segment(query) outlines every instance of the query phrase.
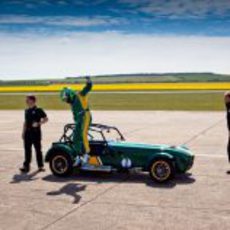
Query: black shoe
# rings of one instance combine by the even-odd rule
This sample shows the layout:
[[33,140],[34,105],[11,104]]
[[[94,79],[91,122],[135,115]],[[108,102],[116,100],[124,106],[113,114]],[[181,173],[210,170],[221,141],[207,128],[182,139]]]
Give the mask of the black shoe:
[[23,167],[19,169],[21,170],[20,171],[23,173],[28,173],[30,171],[29,168]]
[[39,167],[38,170],[40,172],[45,172],[45,168],[43,167]]
[[229,175],[230,175],[230,171],[229,169],[226,173]]

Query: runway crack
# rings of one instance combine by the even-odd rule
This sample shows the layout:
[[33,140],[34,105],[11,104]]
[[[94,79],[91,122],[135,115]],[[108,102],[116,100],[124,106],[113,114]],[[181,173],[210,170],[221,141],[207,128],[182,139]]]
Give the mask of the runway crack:
[[199,132],[193,136],[183,143],[183,145],[186,145],[192,142],[198,138],[203,135],[207,132],[214,128],[222,122],[223,122],[224,119],[222,118],[223,119],[219,120],[213,124]]
[[55,220],[46,225],[39,230],[45,230],[49,228],[65,218],[70,215],[74,213],[75,212],[76,212],[83,207],[89,204],[90,204],[108,192],[119,186],[129,178],[129,176],[127,176],[127,177],[120,182],[120,183],[113,185],[106,189],[102,192],[98,194],[91,199],[85,202],[84,202],[78,206],[70,210],[66,213]]

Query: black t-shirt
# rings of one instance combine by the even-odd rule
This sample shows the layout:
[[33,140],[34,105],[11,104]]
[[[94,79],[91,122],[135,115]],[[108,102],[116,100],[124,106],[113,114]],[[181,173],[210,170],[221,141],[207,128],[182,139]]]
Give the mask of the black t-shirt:
[[31,130],[36,129],[40,130],[40,127],[36,128],[32,128],[34,127],[32,126],[34,122],[40,122],[42,118],[48,117],[47,116],[43,109],[39,108],[35,106],[36,107],[30,108],[25,110],[25,119],[26,129],[27,131]]

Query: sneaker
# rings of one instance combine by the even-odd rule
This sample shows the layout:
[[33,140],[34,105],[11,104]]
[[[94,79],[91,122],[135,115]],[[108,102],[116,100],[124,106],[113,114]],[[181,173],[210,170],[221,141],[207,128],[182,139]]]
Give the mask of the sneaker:
[[84,154],[82,158],[82,164],[84,165],[88,164],[89,160],[89,158],[90,158],[88,154]]
[[39,167],[38,170],[40,172],[45,172],[45,168],[43,167]]
[[81,156],[77,156],[76,158],[73,166],[76,167],[81,165],[82,161],[80,157]]
[[30,171],[29,168],[23,167],[19,169],[22,173],[28,173]]

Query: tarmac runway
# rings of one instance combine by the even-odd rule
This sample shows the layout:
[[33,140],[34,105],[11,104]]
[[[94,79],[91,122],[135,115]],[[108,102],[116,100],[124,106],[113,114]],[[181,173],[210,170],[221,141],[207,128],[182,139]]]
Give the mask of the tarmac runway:
[[[227,161],[226,150],[227,133],[224,112],[160,112],[130,111],[123,112],[117,111],[94,111],[94,122],[115,125],[122,131],[127,139],[131,141],[153,143],[161,143],[177,145],[186,143],[193,151],[196,156],[195,164],[189,174],[177,176],[172,182],[164,185],[159,185],[152,182],[147,174],[140,173],[122,174],[88,174],[74,175],[67,179],[59,179],[52,176],[46,164],[46,172],[37,174],[34,160],[31,173],[27,175],[21,175],[18,170],[23,160],[23,150],[21,136],[22,123],[24,116],[23,111],[0,111],[0,118],[0,201],[0,230],[40,230],[49,229],[62,230],[66,229],[101,230],[114,229],[125,230],[154,229],[197,230],[201,229],[226,230],[230,229],[230,175],[225,174],[230,167]],[[50,146],[51,142],[59,140],[65,123],[72,123],[71,113],[67,111],[48,111],[50,122],[43,127],[43,145],[44,153]]]

